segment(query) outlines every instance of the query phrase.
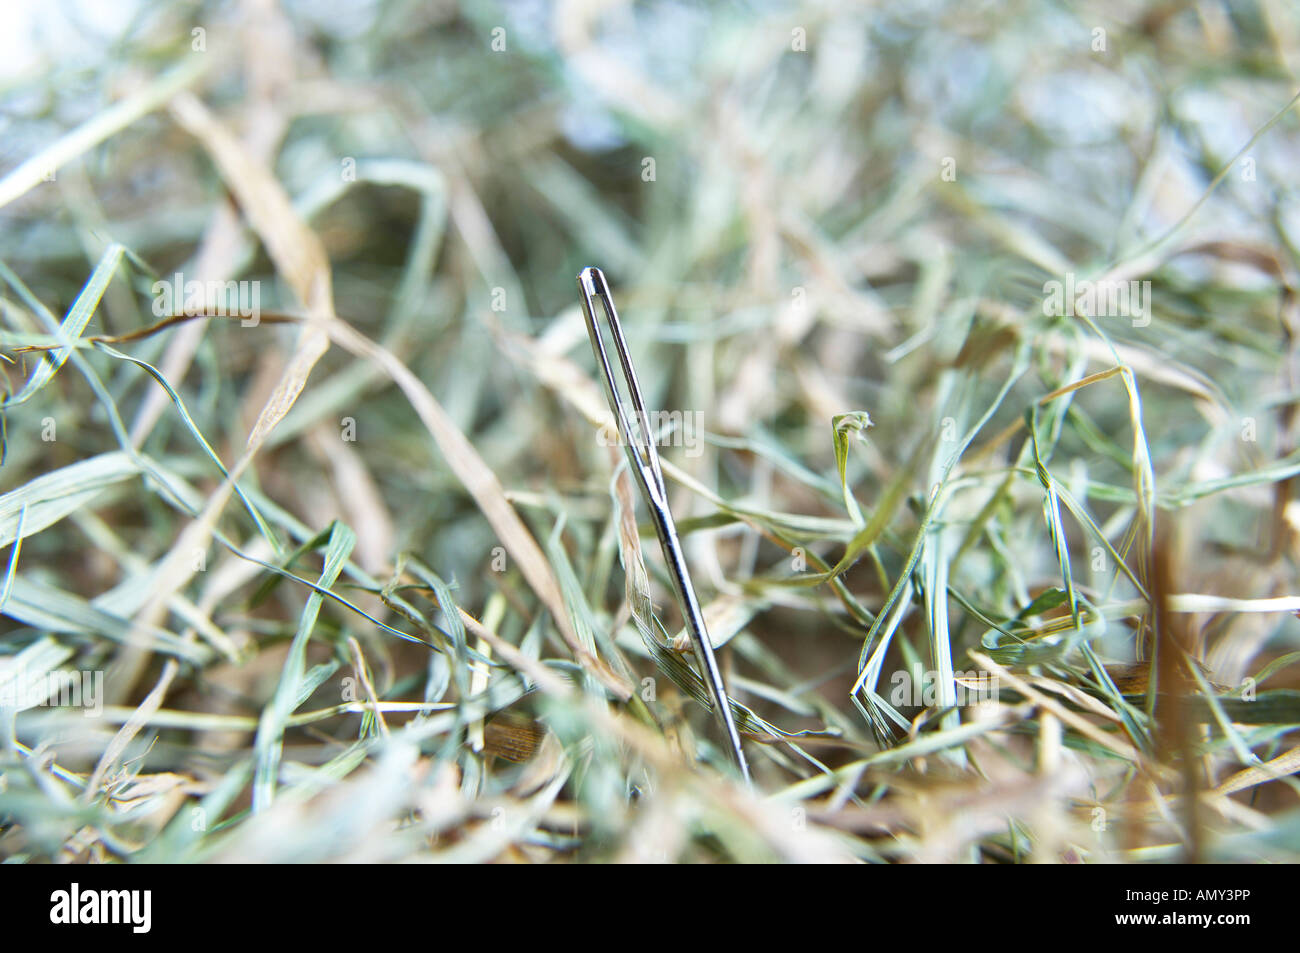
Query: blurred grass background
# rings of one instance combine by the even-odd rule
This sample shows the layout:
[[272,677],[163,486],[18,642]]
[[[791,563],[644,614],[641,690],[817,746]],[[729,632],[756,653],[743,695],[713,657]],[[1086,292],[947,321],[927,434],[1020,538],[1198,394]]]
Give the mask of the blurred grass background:
[[[0,704],[0,855],[9,860],[890,861],[1293,861],[1300,857],[1297,539],[1297,119],[1300,13],[1284,1],[834,4],[241,2],[17,4],[0,82],[0,344],[8,361],[0,493],[4,684],[51,685],[50,673],[103,673],[99,715],[28,699]],[[748,741],[755,791],[731,781],[691,671],[672,644],[681,622],[620,453],[599,436],[608,418],[576,299],[575,272],[592,264],[609,275],[648,400],[688,424],[663,447],[674,508]],[[261,321],[206,316],[157,328],[155,281],[256,282]],[[1146,315],[1047,314],[1048,281],[1150,281]],[[957,704],[978,672],[999,677],[996,702]],[[890,699],[905,674],[932,692]]]

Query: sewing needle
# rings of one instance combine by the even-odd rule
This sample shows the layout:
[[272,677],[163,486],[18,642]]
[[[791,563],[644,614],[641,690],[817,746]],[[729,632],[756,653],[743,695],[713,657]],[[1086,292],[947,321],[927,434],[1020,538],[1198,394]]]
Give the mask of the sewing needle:
[[[734,761],[746,782],[750,781],[749,770],[724,684],[685,560],[682,547],[668,503],[666,490],[649,418],[608,286],[600,268],[586,267],[577,275],[583,310],[597,363],[603,379],[607,396],[628,456],[630,466],[639,484],[657,533],[676,595],[711,697],[713,709]],[[594,306],[598,297],[611,331],[631,401],[631,419],[613,374]],[[632,418],[636,420],[637,432],[632,431]]]

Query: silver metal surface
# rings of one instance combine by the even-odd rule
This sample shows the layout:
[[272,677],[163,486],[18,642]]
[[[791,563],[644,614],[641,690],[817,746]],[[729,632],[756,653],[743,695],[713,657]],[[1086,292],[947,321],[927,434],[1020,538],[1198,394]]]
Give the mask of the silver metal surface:
[[[648,414],[605,277],[598,268],[587,267],[577,275],[584,314],[596,359],[630,464],[649,509],[684,618],[711,697],[714,712],[730,750],[733,759],[747,783],[751,778],[724,684],[684,557],[682,547],[668,503],[666,490]],[[631,401],[631,418],[613,373],[595,310],[595,298],[600,300],[612,335]],[[638,430],[631,429],[634,420]]]

